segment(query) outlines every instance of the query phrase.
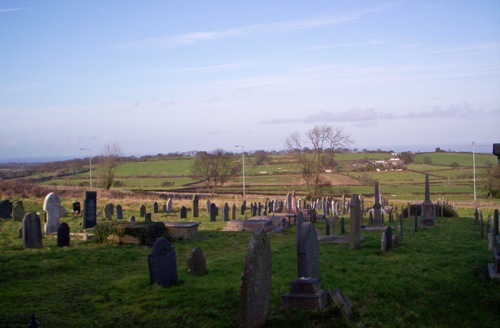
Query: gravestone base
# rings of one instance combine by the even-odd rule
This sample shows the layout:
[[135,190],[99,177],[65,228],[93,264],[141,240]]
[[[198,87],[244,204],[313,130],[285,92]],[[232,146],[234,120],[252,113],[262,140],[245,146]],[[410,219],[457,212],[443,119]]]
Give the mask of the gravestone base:
[[328,292],[321,289],[321,282],[319,278],[306,277],[308,278],[301,277],[294,280],[290,285],[290,292],[289,292],[282,296],[281,309],[319,310],[324,310],[328,305]]

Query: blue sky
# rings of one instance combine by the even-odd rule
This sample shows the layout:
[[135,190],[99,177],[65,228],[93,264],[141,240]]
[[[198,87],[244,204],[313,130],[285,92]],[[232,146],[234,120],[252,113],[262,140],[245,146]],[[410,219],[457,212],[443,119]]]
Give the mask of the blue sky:
[[302,133],[316,125],[327,124],[342,128],[355,139],[354,148],[409,150],[435,147],[471,149],[474,140],[478,151],[491,152],[491,145],[500,141],[500,1],[439,0],[365,1],[78,1],[2,1],[0,6],[0,113],[2,117],[0,133],[0,159],[57,156],[84,157],[81,147],[90,148],[97,156],[105,143],[118,142],[126,155],[134,155],[217,149],[239,152],[235,144],[244,145],[246,150],[282,150],[287,136],[296,131]]

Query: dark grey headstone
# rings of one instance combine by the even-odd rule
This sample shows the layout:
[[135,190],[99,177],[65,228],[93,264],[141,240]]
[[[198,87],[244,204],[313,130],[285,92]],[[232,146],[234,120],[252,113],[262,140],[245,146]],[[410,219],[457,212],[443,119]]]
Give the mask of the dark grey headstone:
[[157,284],[163,287],[169,287],[176,284],[178,280],[175,247],[164,237],[159,237],[152,246],[152,252],[148,257],[150,276],[150,284]]
[[428,226],[426,227],[432,226],[434,225],[435,217],[435,209],[433,204],[431,200],[430,199],[430,193],[429,174],[425,174],[425,199],[421,206],[421,223],[423,227]]
[[85,191],[85,197],[83,209],[84,214],[83,215],[82,227],[85,229],[94,228],[97,222],[97,211],[96,207],[97,201],[97,195],[95,191]]
[[145,213],[144,218],[144,222],[152,222],[152,215],[149,211],[148,213]]
[[349,212],[350,210],[350,249],[359,249],[361,246],[361,213],[359,197],[357,194],[353,194],[351,198]]
[[22,222],[22,228],[23,248],[43,248],[42,238],[41,223],[40,218],[37,214],[32,212],[25,215]]
[[499,234],[499,211],[500,210],[496,209],[494,211],[493,229],[493,235],[495,236]]
[[211,222],[215,222],[217,217],[218,209],[215,203],[211,203],[210,206],[210,220]]
[[223,221],[229,221],[229,206],[227,202],[226,202],[223,207]]
[[199,199],[198,195],[194,195],[193,198],[192,202],[193,208],[193,217],[199,217]]
[[345,220],[343,216],[340,221],[341,230],[341,234],[344,234],[345,232]]
[[269,311],[269,305],[271,289],[271,275],[272,271],[271,248],[269,240],[264,230],[259,230],[253,236],[249,243],[246,254],[241,279],[240,298],[239,327],[262,327],[266,322]]
[[106,204],[105,207],[104,211],[106,219],[111,220],[114,212],[114,205],[112,204]]
[[142,204],[140,207],[140,216],[144,218],[146,214],[146,206]]
[[327,219],[325,223],[325,235],[328,235],[326,236],[330,235],[330,223],[328,219]]
[[136,219],[134,215],[131,215],[129,218],[129,222],[135,222]]
[[121,205],[117,205],[116,208],[116,218],[120,220],[123,219],[123,212],[122,207]]
[[24,207],[22,203],[23,202],[20,202],[16,203],[13,209],[13,220],[15,221],[19,221],[19,223],[23,219],[25,214]]
[[320,278],[319,271],[319,251],[316,230],[311,222],[303,222],[298,230],[297,247],[297,269],[298,277],[309,277]]
[[57,245],[58,247],[62,247],[69,246],[70,244],[70,229],[68,224],[64,222],[59,225],[59,226],[57,230]]
[[153,207],[153,211],[154,213],[158,213],[159,211],[158,203],[156,202],[154,202]]
[[180,212],[180,217],[181,219],[185,218],[183,219],[187,218],[187,208],[184,206],[182,206]]
[[10,200],[7,199],[7,200],[0,201],[0,219],[10,219],[11,217],[11,216],[13,205],[10,201]]
[[234,202],[233,204],[231,214],[231,218],[232,220],[236,220],[237,207],[236,206]]
[[195,276],[201,276],[205,274],[206,270],[206,259],[204,254],[200,247],[196,247],[191,250],[190,255],[188,259],[188,272]]
[[385,232],[386,239],[385,237],[386,243],[386,251],[390,251],[392,247],[392,227],[388,226],[385,231],[384,234]]

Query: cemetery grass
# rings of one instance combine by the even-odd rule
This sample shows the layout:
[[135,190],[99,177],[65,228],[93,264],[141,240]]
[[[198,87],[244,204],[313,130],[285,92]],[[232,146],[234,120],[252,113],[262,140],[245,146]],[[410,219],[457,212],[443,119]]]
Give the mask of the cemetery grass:
[[[202,215],[198,240],[183,240],[175,241],[179,279],[179,284],[168,289],[149,284],[147,257],[151,250],[147,247],[98,243],[73,239],[70,247],[58,248],[54,237],[44,236],[44,248],[35,250],[24,250],[17,236],[18,223],[7,220],[0,221],[0,322],[11,327],[26,326],[31,313],[35,313],[44,327],[199,327],[233,327],[237,325],[240,280],[245,254],[252,233],[245,232],[221,232],[224,222],[209,222],[207,215]],[[500,319],[500,283],[488,279],[487,264],[492,258],[485,239],[480,239],[479,230],[471,217],[439,219],[435,229],[411,231],[413,218],[405,219],[402,245],[383,255],[380,250],[380,231],[363,232],[365,239],[360,250],[350,250],[346,244],[320,244],[320,269],[323,288],[329,290],[341,287],[345,295],[349,297],[355,306],[354,321],[342,318],[339,309],[333,305],[326,312],[280,311],[281,296],[288,291],[289,283],[296,277],[295,231],[291,228],[282,233],[270,235],[272,254],[272,289],[268,327],[330,327],[334,326],[373,327],[379,326],[408,327],[466,327],[471,326],[496,327]],[[207,259],[207,274],[201,277],[188,275],[186,263],[190,252],[195,245],[201,247]],[[69,223],[72,231],[78,231],[78,217],[66,217],[62,220]],[[318,222],[314,225],[324,233],[324,223]],[[177,220],[173,218],[157,216],[162,220]],[[336,230],[340,232],[338,220]]]

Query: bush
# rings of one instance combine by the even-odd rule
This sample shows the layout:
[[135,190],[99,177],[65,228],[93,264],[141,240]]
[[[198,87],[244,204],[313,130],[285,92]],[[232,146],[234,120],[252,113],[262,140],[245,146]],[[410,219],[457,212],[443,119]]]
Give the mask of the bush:
[[450,163],[449,166],[452,167],[456,168],[459,167],[459,163],[455,161],[455,162]]

